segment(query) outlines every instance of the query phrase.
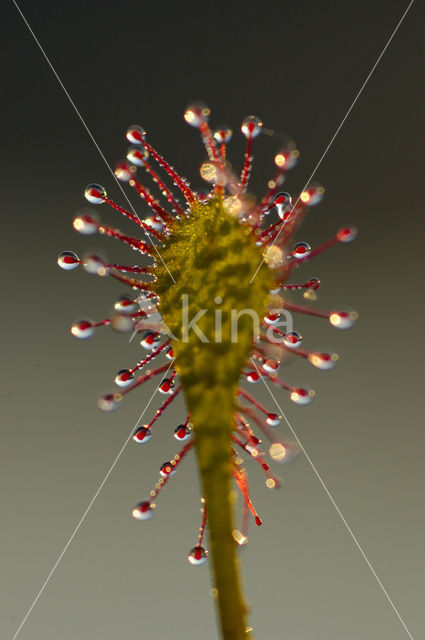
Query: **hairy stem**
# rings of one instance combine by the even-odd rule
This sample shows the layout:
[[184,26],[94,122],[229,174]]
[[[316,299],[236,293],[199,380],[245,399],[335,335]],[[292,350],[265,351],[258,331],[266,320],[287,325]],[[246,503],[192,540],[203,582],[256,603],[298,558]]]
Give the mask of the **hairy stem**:
[[214,574],[214,580],[218,595],[217,602],[223,640],[244,640],[246,636],[245,606],[242,595],[239,573],[239,564],[236,554],[236,543],[232,536],[233,526],[233,512],[231,500],[231,483],[232,475],[231,442],[230,436],[232,427],[233,398],[228,389],[216,386],[203,395],[203,402],[198,411],[196,405],[190,416],[194,427],[196,448],[204,496],[207,502],[208,510],[209,545]]

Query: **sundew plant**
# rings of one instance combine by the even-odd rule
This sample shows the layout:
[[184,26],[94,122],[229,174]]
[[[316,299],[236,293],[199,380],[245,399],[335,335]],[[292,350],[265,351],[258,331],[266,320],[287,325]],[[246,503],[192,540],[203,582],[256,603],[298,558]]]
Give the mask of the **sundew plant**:
[[[264,128],[260,118],[250,115],[243,120],[241,130],[246,139],[246,150],[239,172],[230,164],[226,150],[233,133],[227,125],[211,129],[209,123],[210,109],[200,102],[186,108],[183,118],[200,132],[206,155],[199,172],[207,187],[198,192],[151,146],[144,129],[136,124],[128,128],[126,136],[130,143],[125,160],[118,163],[114,176],[136,191],[152,211],[145,219],[111,201],[104,186],[90,183],[84,194],[91,205],[107,205],[136,224],[138,232],[132,237],[101,221],[95,210],[83,209],[72,222],[76,231],[85,235],[99,233],[127,244],[137,255],[136,265],[111,264],[99,255],[88,254],[80,258],[72,251],[63,251],[58,258],[59,267],[71,271],[80,265],[90,274],[113,277],[129,289],[115,303],[111,317],[96,321],[85,318],[74,323],[70,331],[76,338],[87,339],[100,327],[131,333],[146,351],[146,356],[115,374],[115,390],[99,399],[99,407],[107,412],[118,408],[126,395],[154,376],[158,381],[157,392],[164,397],[149,423],[138,426],[132,437],[135,444],[146,444],[154,434],[158,421],[179,394],[183,394],[187,413],[175,420],[169,411],[176,440],[181,443],[179,451],[159,467],[159,479],[132,510],[133,518],[145,522],[153,516],[159,495],[191,449],[196,453],[201,483],[201,520],[197,539],[187,559],[194,566],[211,563],[222,636],[225,640],[253,638],[247,621],[236,549],[247,543],[249,519],[261,526],[261,519],[250,498],[245,458],[255,459],[269,489],[278,488],[280,481],[268,464],[268,459],[281,464],[295,457],[300,447],[283,439],[278,431],[282,416],[270,411],[247,390],[256,384],[276,387],[298,406],[310,403],[315,395],[311,388],[294,386],[279,376],[280,365],[298,356],[320,370],[332,369],[338,359],[337,353],[304,350],[303,339],[294,325],[297,314],[308,314],[327,321],[338,329],[350,329],[358,315],[350,309],[324,311],[308,305],[316,301],[320,281],[313,277],[303,282],[296,276],[299,267],[335,244],[351,242],[357,234],[354,227],[345,227],[316,247],[293,239],[308,209],[322,200],[324,189],[320,184],[308,184],[296,198],[281,189],[287,170],[295,166],[300,153],[290,139],[278,148],[275,157],[275,173],[266,186],[265,193],[256,199],[248,190],[253,161],[253,141],[260,135],[274,133]],[[236,523],[231,492],[235,483],[242,497],[242,511]]]

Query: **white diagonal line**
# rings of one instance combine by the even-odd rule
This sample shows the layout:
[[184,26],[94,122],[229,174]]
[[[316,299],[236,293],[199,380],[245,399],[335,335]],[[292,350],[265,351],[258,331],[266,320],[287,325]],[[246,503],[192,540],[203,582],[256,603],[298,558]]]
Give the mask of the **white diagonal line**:
[[410,639],[414,640],[412,635],[406,625],[384,586],[366,555],[361,545],[348,524],[341,511],[311,459],[278,402],[264,377],[252,357],[251,362],[257,371],[272,398],[292,433],[306,458],[327,495],[355,544],[376,580],[390,605],[401,623]]
[[[383,56],[407,14],[413,4],[414,0],[411,0],[385,45],[372,68],[364,81],[350,106],[328,144],[312,172],[301,191],[295,203],[292,207],[290,214],[294,210],[300,199],[300,195],[308,186],[329,150],[351,112]],[[273,241],[268,248],[250,281],[250,285],[252,283],[262,265],[266,259],[271,248],[276,242],[284,226],[283,224]]]
[[[113,470],[132,436],[135,429],[146,412],[158,390],[158,384],[152,395],[126,439],[98,488],[92,498],[62,551],[55,562],[36,596],[20,624],[11,640],[16,640],[17,637],[38,601],[58,566],[84,521],[95,501],[100,493]],[[165,372],[164,376],[165,378],[173,363],[173,360]]]
[[[131,209],[140,222],[141,222],[140,218],[115,174],[103,153],[92,133],[79,111],[62,81],[50,60],[31,27],[21,10],[16,1],[12,0],[12,1],[28,29],[57,80],[77,115],[92,141],[121,191]],[[148,231],[142,228],[142,229],[149,239],[157,254],[173,282],[175,283],[175,280],[164,261],[157,247],[152,240],[152,236]]]

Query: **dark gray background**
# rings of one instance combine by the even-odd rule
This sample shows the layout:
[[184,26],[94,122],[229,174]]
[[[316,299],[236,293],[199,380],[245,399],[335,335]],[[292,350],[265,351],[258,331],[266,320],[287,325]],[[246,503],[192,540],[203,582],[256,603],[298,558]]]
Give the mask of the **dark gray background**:
[[[337,332],[320,320],[298,319],[308,347],[332,345],[343,355],[337,369],[327,375],[297,362],[284,375],[291,382],[315,386],[318,396],[309,408],[290,406],[284,391],[276,396],[415,639],[424,633],[423,402],[423,130],[420,122],[422,53],[420,49],[421,4],[415,3],[318,171],[316,176],[328,189],[323,205],[312,210],[298,238],[318,243],[347,221],[361,228],[357,243],[324,254],[302,272],[321,277],[320,307],[354,306],[361,315],[356,329],[348,333]],[[153,391],[153,384],[131,395],[117,414],[105,415],[96,410],[97,394],[110,387],[115,370],[135,363],[141,348],[104,329],[86,343],[74,340],[67,328],[81,314],[101,319],[123,289],[117,283],[59,270],[54,262],[60,250],[102,247],[113,261],[132,259],[134,255],[107,240],[78,237],[70,227],[75,210],[84,204],[81,191],[90,180],[105,184],[113,197],[124,204],[102,160],[11,2],[2,6],[2,218],[3,297],[1,497],[1,638],[11,638]],[[405,9],[407,1],[238,3],[139,2],[128,4],[99,2],[24,2],[21,7],[111,165],[121,158],[127,145],[123,133],[129,123],[138,122],[148,129],[151,142],[197,185],[202,150],[197,134],[181,119],[185,104],[200,98],[213,108],[213,123],[229,122],[236,133],[230,152],[235,164],[241,161],[243,142],[237,132],[243,116],[257,112],[268,126],[293,136],[302,152],[300,164],[289,176],[288,189],[295,194],[307,179]],[[159,425],[148,449],[129,444],[20,634],[22,640],[156,639],[213,640],[217,638],[208,567],[190,568],[185,555],[195,541],[199,512],[198,480],[192,455],[163,493],[153,521],[139,524],[129,517],[131,505],[145,497],[156,478],[159,465],[177,450],[171,432],[185,412],[179,401]],[[261,529],[253,529],[243,559],[247,597],[252,606],[251,620],[259,640],[282,637],[294,640],[403,640],[407,636],[304,456],[282,470],[285,483],[280,493],[268,492],[255,465],[249,464],[253,499],[265,522]],[[258,139],[252,189],[260,194],[271,171],[275,140]],[[124,228],[113,213],[102,210],[102,216]],[[260,394],[272,410],[274,405],[264,389]],[[155,399],[145,415],[149,421],[156,403]]]

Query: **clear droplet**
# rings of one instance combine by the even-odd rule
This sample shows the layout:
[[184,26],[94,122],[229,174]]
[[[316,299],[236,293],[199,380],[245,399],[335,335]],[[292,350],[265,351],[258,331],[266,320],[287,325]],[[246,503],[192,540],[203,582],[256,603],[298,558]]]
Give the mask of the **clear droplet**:
[[199,128],[202,124],[207,122],[209,118],[211,111],[209,107],[202,102],[194,102],[187,106],[184,113],[184,118],[187,123],[194,127]]
[[135,312],[137,309],[137,302],[132,296],[127,294],[122,294],[114,304],[114,308],[117,312],[129,314]]
[[165,478],[173,476],[175,473],[174,465],[169,461],[167,461],[160,466],[160,475]]
[[86,235],[91,235],[97,232],[99,224],[99,216],[95,212],[88,210],[79,211],[73,221],[73,226],[76,231],[81,234]]
[[86,339],[90,337],[94,334],[95,330],[94,324],[91,320],[87,319],[81,319],[73,323],[71,327],[71,334],[80,339]]
[[337,234],[337,238],[340,242],[347,243],[352,241],[356,238],[358,234],[358,230],[356,227],[352,226],[348,226],[339,230]]
[[167,359],[172,360],[174,359],[174,353],[172,348],[171,346],[166,349],[165,357],[166,355]]
[[149,157],[149,153],[143,148],[139,147],[130,147],[127,151],[127,159],[132,163],[137,166],[143,166],[145,160]]
[[269,312],[264,317],[264,322],[271,326],[278,324],[280,320],[280,314],[275,312]]
[[133,319],[129,316],[121,313],[112,315],[110,319],[111,321],[111,328],[115,331],[119,333],[128,333],[134,329],[134,323]]
[[151,433],[150,429],[146,426],[142,426],[142,427],[137,428],[132,437],[133,441],[138,444],[143,443],[143,444],[147,443],[150,439],[151,437]]
[[217,142],[221,144],[225,143],[225,144],[229,142],[232,136],[232,131],[229,126],[221,125],[214,131],[214,137]]
[[290,399],[295,403],[301,405],[305,405],[309,404],[312,400],[315,394],[314,390],[303,388],[294,388],[290,395]]
[[137,125],[131,125],[127,130],[126,135],[127,139],[133,144],[141,144],[146,135],[146,131],[141,126]]
[[87,200],[92,204],[101,204],[104,202],[104,198],[106,198],[106,191],[104,187],[100,185],[95,183],[91,183],[86,187],[84,195]]
[[334,311],[330,313],[329,319],[330,323],[335,327],[343,330],[351,328],[354,324],[358,317],[358,313],[353,310],[348,310],[344,311]]
[[311,252],[311,247],[308,243],[304,242],[300,242],[295,245],[295,246],[292,252],[292,256],[297,259],[299,259],[306,258]]
[[57,262],[60,267],[65,270],[73,270],[79,266],[80,262],[78,256],[75,252],[71,251],[62,251],[57,258]]
[[284,219],[284,214],[292,210],[292,199],[289,193],[285,192],[281,192],[276,194],[273,205],[275,206],[279,216],[282,219]]
[[178,441],[182,442],[187,440],[191,437],[192,433],[190,428],[186,425],[182,424],[176,427],[174,431],[174,436]]
[[87,254],[83,256],[82,265],[85,271],[90,274],[95,275],[102,277],[109,275],[109,269],[106,265],[106,262],[103,257],[97,254],[91,253],[93,254]]
[[279,415],[275,413],[269,413],[267,416],[266,420],[267,424],[273,427],[275,427],[279,426],[281,422],[282,416]]
[[243,121],[241,126],[241,130],[245,137],[249,137],[253,138],[258,136],[260,134],[263,124],[260,118],[254,115],[248,115]]
[[158,216],[149,216],[143,220],[144,224],[148,225],[150,227],[155,230],[161,230],[164,228],[164,224]]
[[118,372],[115,377],[115,382],[118,386],[122,387],[126,387],[131,385],[134,380],[134,375],[132,371],[128,369],[123,369],[119,371]]
[[287,171],[293,168],[296,164],[300,156],[300,152],[296,147],[294,141],[289,141],[286,145],[281,148],[277,153],[274,160],[279,169]]
[[306,188],[300,195],[300,200],[305,204],[309,206],[313,206],[318,204],[323,198],[325,191],[324,187],[318,183],[313,183]]
[[150,519],[153,515],[153,509],[151,503],[147,501],[144,501],[135,506],[132,511],[132,515],[136,520],[144,521]]
[[99,398],[98,403],[98,407],[105,412],[109,412],[113,411],[117,408],[119,403],[122,399],[122,395],[118,393],[108,393]]
[[246,380],[252,384],[257,383],[260,377],[258,372],[254,371],[251,371],[246,374]]
[[308,359],[310,363],[317,368],[323,370],[328,370],[332,369],[335,365],[339,358],[338,354],[334,352],[313,352],[308,355]]
[[274,373],[278,371],[280,366],[280,362],[278,360],[272,359],[271,358],[266,360],[265,361],[262,366],[263,370],[269,373]]
[[161,338],[160,334],[156,332],[148,332],[143,338],[140,342],[141,346],[148,350],[153,350],[157,348],[160,344]]
[[298,348],[302,343],[303,338],[302,338],[301,334],[296,331],[292,331],[288,333],[284,337],[283,341],[285,345],[286,346],[290,348]]
[[122,161],[117,164],[115,168],[114,173],[117,179],[123,182],[128,182],[134,177],[134,173],[137,169],[126,162]]
[[173,380],[167,378],[163,380],[162,381],[158,388],[159,392],[165,394],[171,394],[173,391],[174,385],[175,387]]
[[206,562],[208,554],[207,550],[201,546],[197,546],[192,548],[188,555],[188,560],[192,565],[197,566],[201,566]]

